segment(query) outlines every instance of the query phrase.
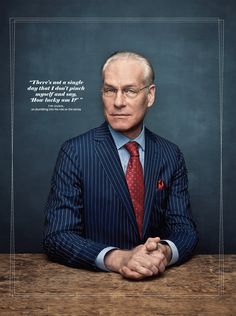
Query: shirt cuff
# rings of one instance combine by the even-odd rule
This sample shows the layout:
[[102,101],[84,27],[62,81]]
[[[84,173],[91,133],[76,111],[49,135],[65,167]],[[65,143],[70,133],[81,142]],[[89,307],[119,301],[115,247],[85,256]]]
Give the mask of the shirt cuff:
[[107,269],[104,263],[104,260],[105,256],[108,252],[112,250],[117,249],[116,247],[107,247],[105,248],[100,252],[96,258],[95,263],[98,268],[104,271],[109,271],[111,270]]
[[161,242],[167,243],[171,249],[172,253],[172,256],[170,261],[167,266],[173,265],[174,264],[178,261],[179,257],[179,254],[178,250],[176,246],[172,241],[168,240],[161,240]]

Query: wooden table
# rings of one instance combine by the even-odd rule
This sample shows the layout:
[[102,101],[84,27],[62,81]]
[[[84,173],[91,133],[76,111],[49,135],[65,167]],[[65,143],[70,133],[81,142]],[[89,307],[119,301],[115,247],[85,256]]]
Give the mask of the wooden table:
[[102,272],[94,272],[72,268],[48,261],[44,254],[22,254],[12,255],[0,254],[0,316],[23,315],[87,315],[177,315],[181,316],[204,315],[236,315],[236,255],[228,255],[224,257],[217,255],[198,255],[180,267],[171,267],[161,276],[141,281],[130,281],[122,278],[119,274]]

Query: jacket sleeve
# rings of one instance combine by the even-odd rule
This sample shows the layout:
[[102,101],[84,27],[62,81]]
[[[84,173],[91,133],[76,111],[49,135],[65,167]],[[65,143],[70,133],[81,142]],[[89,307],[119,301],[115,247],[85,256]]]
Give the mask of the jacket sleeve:
[[177,158],[177,166],[171,180],[165,214],[165,227],[164,232],[165,238],[171,240],[176,245],[179,254],[179,258],[177,264],[180,264],[187,260],[192,254],[198,242],[198,233],[194,222],[191,214],[189,194],[188,191],[188,184],[187,171],[182,153],[178,149]]
[[83,217],[83,179],[79,168],[79,164],[75,149],[68,140],[62,147],[59,153],[55,167],[51,183],[51,187],[48,199],[45,208],[45,234],[43,244],[44,249],[47,255],[53,260],[75,267],[82,267],[92,269],[97,269],[95,262],[97,255],[107,246],[85,238],[84,236]]

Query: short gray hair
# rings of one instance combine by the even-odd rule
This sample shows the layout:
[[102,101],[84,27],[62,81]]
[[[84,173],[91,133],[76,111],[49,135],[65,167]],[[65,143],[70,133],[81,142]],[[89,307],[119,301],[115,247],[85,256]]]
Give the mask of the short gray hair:
[[104,73],[107,67],[110,63],[119,59],[126,59],[126,60],[130,59],[139,61],[144,67],[144,79],[146,82],[146,84],[150,85],[154,83],[155,76],[153,67],[149,60],[140,54],[136,53],[137,52],[123,51],[117,51],[108,57],[108,58],[104,63],[102,67],[102,77],[104,81]]

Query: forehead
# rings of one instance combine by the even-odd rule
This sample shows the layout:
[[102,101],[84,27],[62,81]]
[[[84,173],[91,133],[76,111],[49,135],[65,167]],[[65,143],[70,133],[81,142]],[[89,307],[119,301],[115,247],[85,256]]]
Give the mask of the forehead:
[[112,61],[108,64],[104,72],[104,83],[123,85],[135,84],[139,84],[144,82],[144,65],[139,61],[132,59],[117,59],[119,60]]

